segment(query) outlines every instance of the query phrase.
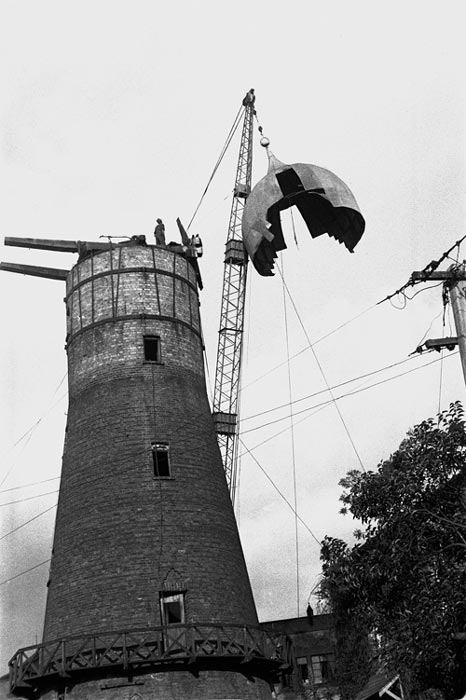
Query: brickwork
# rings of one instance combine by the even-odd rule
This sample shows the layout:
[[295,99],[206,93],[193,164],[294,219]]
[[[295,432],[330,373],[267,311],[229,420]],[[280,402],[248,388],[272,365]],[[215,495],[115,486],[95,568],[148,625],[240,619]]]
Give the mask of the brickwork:
[[[155,246],[117,246],[112,252],[105,251],[82,260],[71,271],[67,284],[69,405],[62,474],[44,628],[44,641],[74,635],[162,624],[159,606],[160,590],[185,591],[186,622],[209,622],[257,624],[257,616],[206,395],[200,332],[199,304],[194,270],[184,257]],[[265,682],[250,683],[241,674],[217,672],[195,682],[192,674],[170,673],[152,675],[142,698],[256,698],[269,696]],[[167,443],[170,451],[170,478],[154,478],[151,442]],[[129,689],[100,692],[100,680],[74,687],[72,695],[85,700],[96,697],[133,698]],[[160,336],[161,362],[144,361],[144,335]]]
[[[196,677],[192,673],[181,671],[174,671],[150,674],[130,680],[123,678],[107,678],[85,682],[70,688],[64,698],[69,697],[73,700],[236,700],[261,700],[265,697],[272,698],[268,683],[261,679],[248,679],[243,675],[229,671],[206,670],[200,672]],[[55,690],[42,695],[42,700],[57,700],[57,694]]]
[[72,269],[67,281],[67,326],[68,336],[71,340],[76,334],[95,323],[100,324],[127,316],[145,314],[174,319],[200,332],[199,305],[195,272],[188,260],[165,249],[153,246],[123,246],[108,251],[90,255]]

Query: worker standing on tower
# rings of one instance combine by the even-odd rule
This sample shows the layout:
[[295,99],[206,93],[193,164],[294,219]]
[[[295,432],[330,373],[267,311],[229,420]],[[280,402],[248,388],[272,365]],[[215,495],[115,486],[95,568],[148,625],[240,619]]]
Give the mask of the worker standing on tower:
[[156,245],[166,245],[165,236],[165,227],[162,220],[159,218],[156,219],[157,224],[154,232]]

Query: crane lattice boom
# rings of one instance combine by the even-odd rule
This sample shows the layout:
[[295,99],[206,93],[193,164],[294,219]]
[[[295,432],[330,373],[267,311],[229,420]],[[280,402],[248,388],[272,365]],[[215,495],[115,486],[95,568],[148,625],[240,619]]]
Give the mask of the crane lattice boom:
[[250,89],[243,101],[245,109],[237,169],[225,251],[222,301],[213,404],[213,414],[218,441],[233,505],[235,500],[237,472],[237,463],[239,394],[247,269],[248,258],[243,245],[241,230],[242,214],[246,199],[251,190],[254,101],[254,91]]

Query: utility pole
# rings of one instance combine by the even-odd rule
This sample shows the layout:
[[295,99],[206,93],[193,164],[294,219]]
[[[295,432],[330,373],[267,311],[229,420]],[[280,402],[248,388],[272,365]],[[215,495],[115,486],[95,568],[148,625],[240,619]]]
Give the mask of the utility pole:
[[[457,337],[451,338],[436,339],[430,343],[430,347],[434,347],[439,350],[446,346],[451,350],[451,346],[458,345],[459,349],[465,383],[466,383],[466,262],[450,266],[447,271],[416,271],[412,273],[411,278],[412,282],[423,281],[438,280],[446,283],[450,296],[455,324]],[[429,340],[425,343],[428,347]]]
[[464,378],[466,384],[466,285],[465,262],[457,266],[451,266],[449,269],[453,275],[453,279],[449,287],[450,298],[452,307],[456,330]]

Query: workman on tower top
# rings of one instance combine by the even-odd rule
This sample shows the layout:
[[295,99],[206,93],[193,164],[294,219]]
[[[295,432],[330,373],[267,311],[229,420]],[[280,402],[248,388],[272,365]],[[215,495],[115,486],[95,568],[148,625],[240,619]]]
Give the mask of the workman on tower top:
[[162,220],[159,218],[156,219],[157,224],[154,231],[155,239],[155,245],[166,245],[165,236],[165,227]]

